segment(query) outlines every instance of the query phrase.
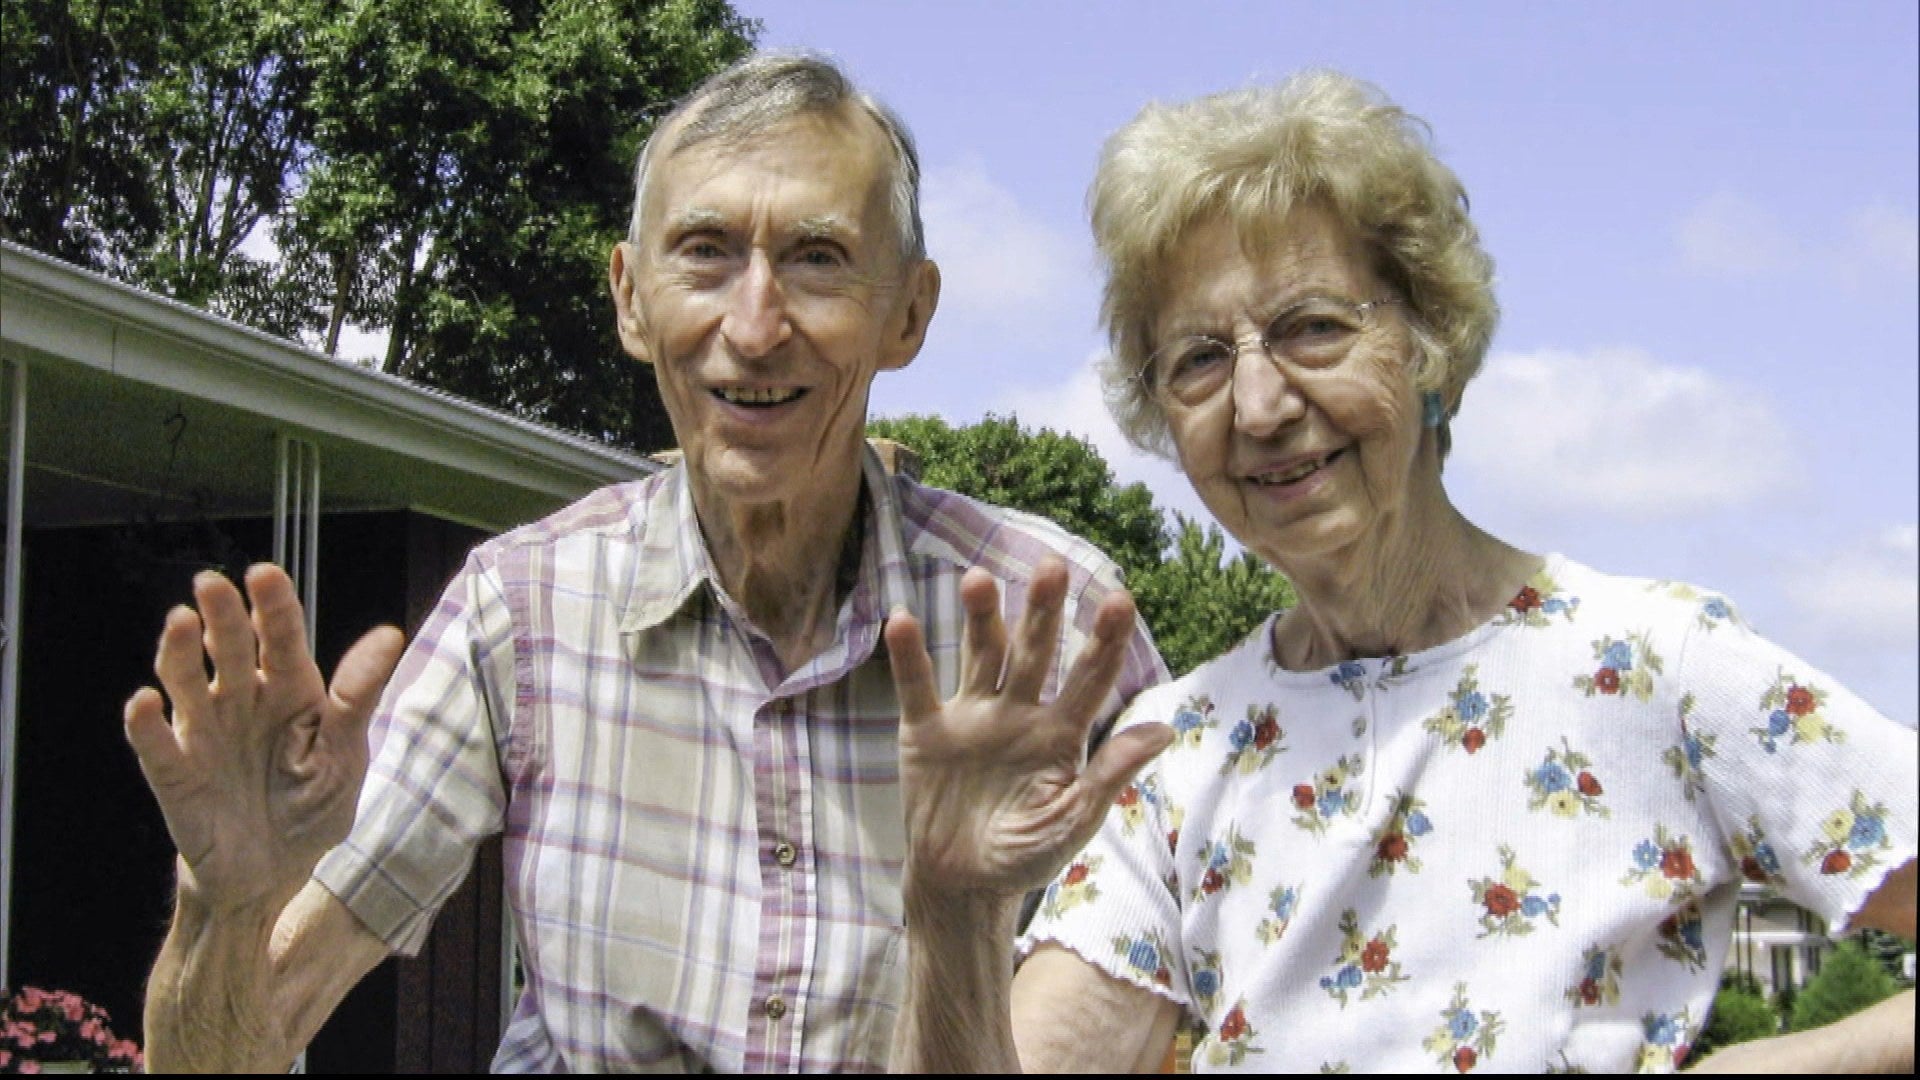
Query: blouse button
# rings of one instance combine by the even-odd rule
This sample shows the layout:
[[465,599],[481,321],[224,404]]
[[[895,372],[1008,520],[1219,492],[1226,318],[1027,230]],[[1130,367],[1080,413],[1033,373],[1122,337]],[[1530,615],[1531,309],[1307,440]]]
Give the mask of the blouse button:
[[784,1017],[787,1011],[787,1004],[782,996],[776,995],[769,996],[763,1006],[764,1014],[771,1020],[778,1020]]
[[797,851],[792,844],[785,842],[779,842],[774,846],[773,851],[774,856],[779,865],[783,867],[792,867],[797,859]]

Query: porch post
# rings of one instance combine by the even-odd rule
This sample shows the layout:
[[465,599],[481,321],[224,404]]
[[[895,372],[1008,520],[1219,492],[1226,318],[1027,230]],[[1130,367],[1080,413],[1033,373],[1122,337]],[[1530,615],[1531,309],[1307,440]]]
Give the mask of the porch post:
[[317,578],[320,512],[320,458],[318,445],[283,432],[276,434],[277,467],[275,492],[272,558],[292,579],[304,605],[307,636],[312,648],[317,630]]
[[22,564],[22,552],[27,403],[27,371],[25,363],[17,359],[7,364],[9,408],[5,542],[3,575],[4,601],[0,605],[0,987],[9,986],[10,933],[16,786],[17,722]]

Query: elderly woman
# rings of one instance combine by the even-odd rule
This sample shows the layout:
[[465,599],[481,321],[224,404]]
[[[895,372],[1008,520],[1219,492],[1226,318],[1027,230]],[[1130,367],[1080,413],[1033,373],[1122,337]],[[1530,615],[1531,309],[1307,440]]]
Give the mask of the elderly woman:
[[[1773,887],[1831,923],[1914,934],[1915,738],[1807,664],[1754,634],[1722,596],[1670,582],[1630,579],[1515,548],[1463,518],[1442,485],[1450,426],[1497,322],[1490,270],[1456,177],[1432,155],[1418,121],[1353,79],[1322,73],[1145,112],[1109,141],[1091,196],[1094,228],[1110,274],[1104,306],[1115,358],[1106,379],[1115,414],[1140,446],[1173,453],[1212,512],[1244,546],[1287,574],[1300,597],[1224,656],[1134,701],[1115,735],[1082,771],[1075,751],[1114,658],[1090,651],[1051,706],[1031,692],[1049,661],[1043,605],[1007,641],[984,579],[962,587],[973,620],[973,669],[949,702],[932,692],[910,619],[888,629],[904,708],[902,749],[911,850],[907,879],[911,991],[896,1043],[895,1067],[1124,1070],[1161,1064],[1182,1013],[1203,1030],[1192,1064],[1276,1071],[1669,1070],[1687,1064],[1726,960],[1736,896],[1745,881]],[[1912,993],[1831,1028],[1708,1059],[1734,1069],[1912,1068]],[[1050,877],[1016,978],[1005,946],[1018,891]],[[1122,643],[1127,611],[1115,604],[1101,642]]]

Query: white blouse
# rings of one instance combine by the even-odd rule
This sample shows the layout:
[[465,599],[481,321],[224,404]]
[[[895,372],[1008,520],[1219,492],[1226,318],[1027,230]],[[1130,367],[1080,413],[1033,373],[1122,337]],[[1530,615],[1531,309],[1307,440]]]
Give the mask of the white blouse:
[[1841,927],[1886,875],[1915,854],[1916,736],[1746,627],[1723,597],[1680,584],[1609,577],[1555,555],[1499,616],[1452,642],[1409,656],[1350,662],[1312,673],[1281,670],[1270,659],[1271,621],[1226,655],[1136,700],[1120,723],[1169,722],[1177,739],[1122,795],[1096,838],[1049,888],[1021,947],[1054,940],[1107,972],[1181,1003],[1208,1028],[1192,1062],[1199,1069],[1419,1071],[1667,1071],[1681,1066],[1709,1008],[1726,957],[1739,883],[1761,881]]

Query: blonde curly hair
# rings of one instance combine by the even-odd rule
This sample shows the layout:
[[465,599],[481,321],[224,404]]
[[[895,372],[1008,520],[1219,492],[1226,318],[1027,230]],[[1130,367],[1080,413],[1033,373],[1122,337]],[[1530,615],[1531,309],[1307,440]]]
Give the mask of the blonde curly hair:
[[1148,387],[1135,377],[1155,347],[1150,334],[1174,249],[1197,224],[1224,214],[1245,236],[1270,235],[1296,206],[1311,202],[1326,208],[1372,258],[1374,272],[1403,301],[1417,346],[1416,386],[1441,393],[1445,412],[1439,433],[1442,456],[1450,446],[1449,426],[1466,383],[1478,372],[1498,321],[1491,259],[1482,249],[1462,184],[1432,152],[1428,127],[1368,83],[1332,71],[1307,71],[1274,85],[1215,94],[1180,105],[1152,104],[1107,140],[1088,196],[1095,241],[1108,275],[1101,310],[1112,348],[1101,372],[1107,403],[1128,441],[1149,452],[1172,457],[1168,425]]

